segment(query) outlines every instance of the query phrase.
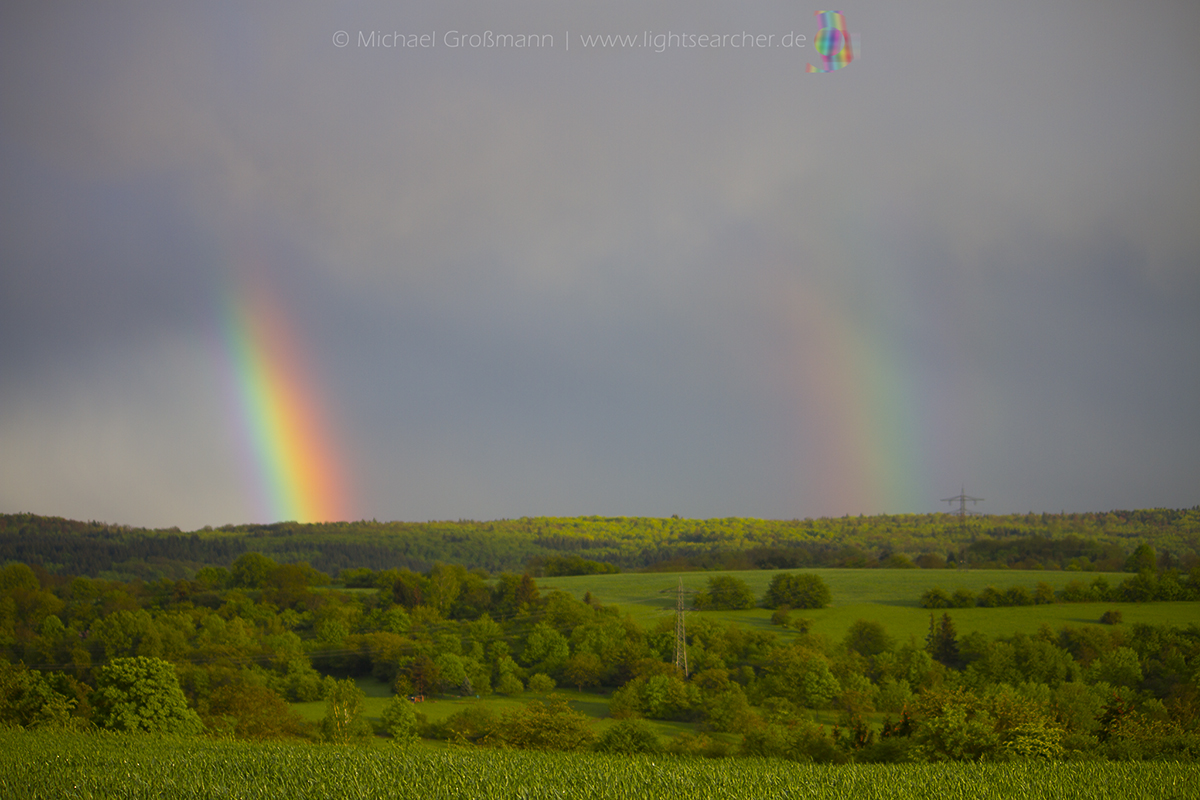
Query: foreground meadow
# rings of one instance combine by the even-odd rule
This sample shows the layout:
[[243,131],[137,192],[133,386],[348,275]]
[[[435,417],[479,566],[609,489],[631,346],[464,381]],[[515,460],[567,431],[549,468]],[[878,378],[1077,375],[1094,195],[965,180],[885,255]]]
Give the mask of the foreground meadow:
[[1194,797],[1200,792],[1200,766],[1169,763],[1075,763],[1019,762],[999,764],[869,765],[820,766],[761,759],[711,760],[654,756],[614,756],[464,749],[435,750],[386,746],[305,746],[120,735],[88,735],[0,730],[0,796],[17,800],[49,798],[260,798],[365,799],[575,798],[727,800],[734,798],[936,798],[942,800],[965,798],[1126,798],[1151,800]]

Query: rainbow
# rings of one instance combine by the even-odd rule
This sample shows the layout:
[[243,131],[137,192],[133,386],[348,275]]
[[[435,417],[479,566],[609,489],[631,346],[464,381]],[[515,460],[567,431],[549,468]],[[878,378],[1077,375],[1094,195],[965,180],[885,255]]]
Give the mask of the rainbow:
[[311,380],[299,341],[265,282],[242,276],[225,300],[223,311],[223,342],[232,374],[232,386],[255,475],[258,510],[272,521],[320,522],[347,518],[348,506],[342,462],[330,433],[315,382]]
[[[822,514],[911,512],[926,506],[930,476],[925,442],[928,423],[915,363],[864,310],[822,285],[823,281],[803,278],[776,292],[773,301],[778,304],[789,335],[784,363],[791,365],[785,378],[801,422],[801,446],[809,450],[804,462],[820,461],[820,469],[799,475],[806,495]],[[840,262],[851,253],[828,254]]]

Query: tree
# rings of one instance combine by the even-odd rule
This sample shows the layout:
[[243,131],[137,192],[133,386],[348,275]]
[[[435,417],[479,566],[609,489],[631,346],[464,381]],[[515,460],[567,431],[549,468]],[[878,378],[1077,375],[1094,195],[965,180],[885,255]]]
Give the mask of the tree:
[[1147,570],[1154,571],[1157,566],[1157,558],[1154,548],[1147,544],[1140,544],[1133,552],[1124,563],[1124,571],[1128,572],[1137,573]]
[[230,572],[231,580],[234,586],[253,589],[262,588],[268,578],[278,565],[274,560],[258,552],[246,552],[237,559],[231,567]]
[[96,689],[92,696],[96,722],[103,727],[121,731],[145,731],[157,733],[186,734],[199,733],[203,728],[200,717],[188,707],[172,664],[157,658],[139,657],[118,658],[95,671]]
[[604,671],[604,666],[599,657],[589,652],[580,652],[570,657],[565,664],[563,678],[568,682],[577,686],[580,692],[585,686],[591,687],[599,684]]
[[534,627],[527,638],[521,657],[526,665],[541,672],[557,673],[569,657],[570,651],[568,640],[546,623],[541,622]]
[[411,744],[419,738],[419,730],[420,720],[412,702],[405,697],[398,695],[394,695],[382,711],[382,719],[384,730],[392,737],[394,742],[398,744]]
[[943,613],[940,623],[936,622],[932,612],[930,618],[930,626],[926,642],[926,649],[935,660],[949,667],[956,668],[960,665],[960,658],[955,627],[948,613]]
[[333,682],[326,695],[326,710],[320,724],[322,737],[325,741],[338,744],[345,744],[355,739],[366,738],[372,734],[370,725],[363,716],[365,695],[351,678]]
[[707,591],[698,594],[694,601],[694,607],[699,610],[740,610],[754,608],[755,604],[754,595],[744,581],[731,576],[717,576],[709,578]]
[[780,573],[773,578],[764,598],[764,605],[769,608],[775,608],[786,605],[792,608],[824,608],[831,602],[830,590],[818,575],[810,573]]
[[893,642],[880,623],[859,619],[851,625],[844,640],[845,646],[850,650],[867,657],[877,655],[891,649]]

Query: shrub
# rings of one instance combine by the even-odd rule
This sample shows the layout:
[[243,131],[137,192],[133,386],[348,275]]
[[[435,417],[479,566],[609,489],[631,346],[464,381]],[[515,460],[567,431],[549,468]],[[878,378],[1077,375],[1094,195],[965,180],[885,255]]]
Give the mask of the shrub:
[[255,739],[294,738],[307,738],[311,735],[310,724],[288,706],[280,696],[267,687],[241,684],[218,687],[211,694],[206,721],[210,729],[227,732],[240,738]]
[[499,679],[495,688],[496,693],[508,695],[513,695],[523,693],[525,688],[519,678],[511,673],[503,673]]
[[954,608],[967,608],[974,607],[976,603],[976,598],[973,592],[964,588],[958,588],[953,594],[951,598],[951,603]]
[[546,701],[533,701],[521,708],[507,711],[500,720],[497,730],[499,737],[509,746],[528,749],[570,751],[591,747],[597,739],[588,717],[570,708],[566,701],[555,696]]
[[1107,610],[1100,618],[1100,623],[1108,625],[1112,625],[1121,624],[1123,620],[1122,612],[1118,610]]
[[1005,605],[1004,595],[993,586],[986,586],[980,593],[976,600],[976,604],[980,607],[991,608],[997,607]]
[[528,684],[528,690],[536,694],[548,694],[556,688],[556,682],[546,674],[542,673],[538,673],[530,677]]
[[405,697],[398,695],[392,697],[382,712],[382,721],[384,730],[390,735],[397,744],[408,744],[414,742],[418,739],[422,722],[421,715],[414,709],[414,704]]
[[96,670],[96,689],[92,697],[96,722],[103,727],[123,731],[145,731],[157,733],[188,734],[199,733],[203,726],[197,714],[189,708],[178,682],[173,665],[160,659],[140,656],[128,658],[115,658],[111,663]]
[[928,590],[922,594],[920,602],[921,607],[929,609],[937,609],[952,607],[952,601],[949,595],[942,589],[936,587]]
[[782,758],[794,761],[814,763],[845,763],[850,759],[825,732],[824,727],[805,721],[798,721],[787,727],[771,724],[745,734],[741,750],[742,754],[752,756]]
[[645,753],[656,753],[662,751],[662,743],[645,720],[637,719],[623,719],[609,727],[600,737],[595,747],[598,752],[630,754]]

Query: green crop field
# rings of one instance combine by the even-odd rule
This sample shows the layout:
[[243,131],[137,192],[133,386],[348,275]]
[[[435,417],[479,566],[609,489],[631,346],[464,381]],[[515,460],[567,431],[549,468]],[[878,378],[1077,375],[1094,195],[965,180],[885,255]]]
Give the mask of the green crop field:
[[[989,584],[1003,590],[1016,585],[1031,589],[1042,581],[1058,590],[1074,579],[1089,582],[1102,576],[1115,586],[1130,576],[1125,573],[1088,573],[1067,571],[871,569],[809,569],[791,571],[818,574],[831,589],[832,603],[830,608],[799,610],[793,613],[813,620],[812,631],[838,641],[857,618],[878,621],[900,642],[913,637],[922,642],[928,629],[930,611],[919,607],[922,592],[937,586],[951,592],[961,587],[977,593]],[[1056,629],[1065,625],[1095,624],[1106,609],[1121,610],[1125,625],[1140,623],[1181,626],[1200,623],[1200,602],[1156,602],[1152,603],[1063,603],[1018,607],[947,609],[960,634],[979,631],[993,637],[1034,631],[1044,623]],[[763,595],[776,571],[753,570],[732,572],[641,573],[543,578],[538,583],[544,592],[557,588],[580,598],[587,590],[602,603],[614,604],[648,627],[674,612],[678,582],[682,579],[686,592],[705,590],[709,577],[727,575],[743,580],[759,598]],[[689,615],[736,623],[744,627],[776,631],[784,638],[795,635],[770,624],[771,612],[765,608],[744,611],[694,612]]]
[[127,800],[146,798],[357,799],[585,798],[621,800],[688,797],[697,800],[740,798],[927,798],[945,800],[964,798],[1126,798],[1151,800],[1194,797],[1200,790],[1200,766],[1168,763],[1046,763],[821,766],[760,759],[711,760],[654,756],[633,757],[468,749],[399,748],[391,746],[319,746],[166,739],[129,735],[85,735],[51,732],[0,730],[0,796],[12,799],[107,798]]

